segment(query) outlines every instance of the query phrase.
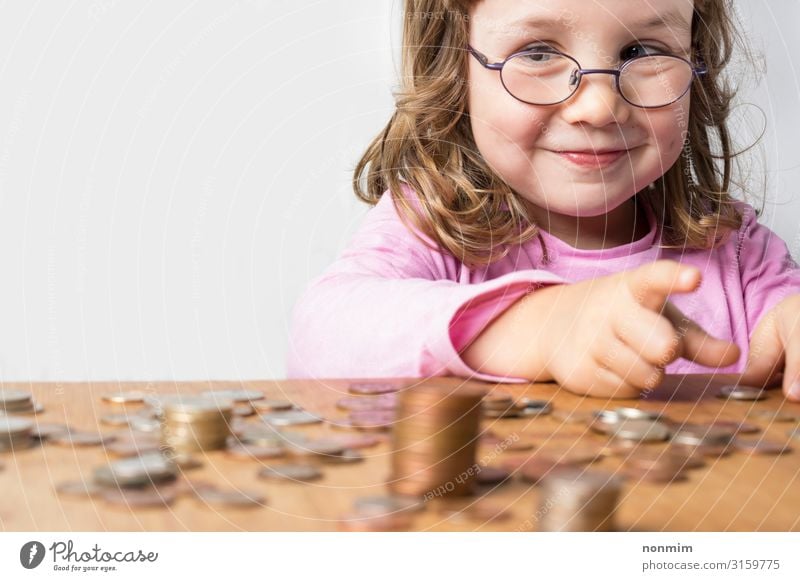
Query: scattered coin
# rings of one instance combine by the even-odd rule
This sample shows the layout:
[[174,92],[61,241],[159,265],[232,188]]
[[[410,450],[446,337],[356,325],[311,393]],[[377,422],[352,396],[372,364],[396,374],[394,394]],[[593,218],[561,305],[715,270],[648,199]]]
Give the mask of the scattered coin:
[[117,426],[125,426],[129,425],[131,420],[131,416],[127,414],[105,414],[99,417],[100,423],[108,425]]
[[522,405],[521,415],[524,417],[530,417],[546,415],[552,413],[552,406],[549,401],[541,400],[535,400],[524,398],[517,403]]
[[200,396],[217,400],[228,401],[236,403],[247,402],[251,402],[257,400],[261,400],[265,398],[265,396],[262,392],[253,390],[243,390],[232,389],[228,390],[213,390],[201,392]]
[[352,394],[371,395],[383,394],[397,392],[403,389],[402,386],[394,383],[386,382],[356,382],[354,383],[350,383],[348,389]]
[[755,401],[765,399],[767,396],[763,389],[753,387],[737,385],[726,385],[721,388],[718,394],[718,397],[741,401]]
[[258,412],[284,411],[293,409],[295,406],[291,401],[274,399],[265,399],[261,400],[255,400],[251,402],[251,406]]
[[357,498],[354,502],[355,511],[361,514],[372,514],[379,515],[396,513],[401,512],[420,512],[424,510],[425,504],[422,500],[416,497],[409,497],[397,495],[389,495],[385,496],[370,496]]
[[660,420],[663,418],[663,414],[659,412],[644,410],[638,408],[624,407],[618,407],[613,412],[618,418],[632,420]]
[[686,476],[683,470],[684,463],[680,461],[679,457],[666,451],[644,450],[638,450],[626,457],[621,473],[624,477],[632,480],[666,484],[667,483],[685,480]]
[[102,399],[108,403],[121,404],[144,403],[146,395],[144,392],[136,391],[129,391],[125,392],[121,392],[102,395]]
[[66,433],[70,431],[70,429],[67,425],[54,423],[35,423],[31,432],[31,436],[40,440],[46,440],[53,436]]
[[222,491],[222,490],[204,488],[195,490],[195,496],[202,501],[208,504],[222,506],[242,508],[253,508],[263,506],[267,503],[264,496],[257,492],[249,492],[241,490]]
[[670,431],[665,425],[660,422],[649,419],[624,419],[615,425],[611,433],[612,437],[616,438],[641,442],[658,442],[666,440],[670,435]]
[[284,465],[267,466],[261,469],[258,474],[259,477],[269,479],[291,481],[302,481],[304,482],[316,480],[322,477],[321,471],[315,467],[309,464],[282,464]]
[[273,426],[307,425],[308,424],[320,423],[322,420],[318,417],[304,410],[291,410],[287,411],[275,412],[260,415],[264,422]]
[[91,432],[73,431],[68,432],[51,436],[48,441],[61,446],[100,446],[108,443],[114,440],[114,436]]
[[734,442],[734,447],[738,450],[746,453],[762,455],[779,455],[791,452],[793,448],[787,443],[782,443],[760,439],[756,440],[748,440],[737,438]]
[[578,532],[611,531],[615,529],[614,516],[622,485],[622,479],[614,474],[584,469],[563,469],[550,472],[541,479],[539,500],[536,513],[538,518],[538,531],[543,532],[570,531]]
[[351,464],[360,462],[364,460],[364,456],[357,450],[346,449],[338,454],[326,455],[320,457],[323,462],[330,464]]

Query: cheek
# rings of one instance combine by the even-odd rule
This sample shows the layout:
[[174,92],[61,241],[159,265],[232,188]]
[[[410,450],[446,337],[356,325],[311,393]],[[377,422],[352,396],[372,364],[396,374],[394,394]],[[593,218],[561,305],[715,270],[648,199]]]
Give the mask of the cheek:
[[660,157],[665,161],[674,162],[681,153],[688,134],[687,127],[689,105],[687,100],[678,106],[665,111],[661,114],[651,116],[649,120],[653,142],[657,145]]
[[534,107],[517,101],[504,90],[498,79],[490,80],[481,79],[479,83],[470,84],[468,103],[474,137],[484,156],[495,157],[503,149],[503,155],[507,155],[515,149],[517,155],[524,154],[547,130],[547,117]]

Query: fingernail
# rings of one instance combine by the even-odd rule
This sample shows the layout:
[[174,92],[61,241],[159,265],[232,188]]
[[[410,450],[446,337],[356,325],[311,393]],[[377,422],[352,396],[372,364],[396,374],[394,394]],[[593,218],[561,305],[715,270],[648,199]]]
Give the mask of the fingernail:
[[795,399],[800,400],[800,380],[795,380],[791,386],[789,392],[789,396]]

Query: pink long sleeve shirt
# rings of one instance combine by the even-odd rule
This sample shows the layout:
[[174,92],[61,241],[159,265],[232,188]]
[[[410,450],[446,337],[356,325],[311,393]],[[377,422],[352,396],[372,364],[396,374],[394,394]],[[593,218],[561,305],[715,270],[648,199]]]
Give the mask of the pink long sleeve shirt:
[[[660,259],[671,259],[698,267],[703,274],[701,286],[693,293],[672,295],[669,300],[713,336],[735,342],[743,354],[735,365],[714,370],[680,358],[666,367],[666,373],[740,372],[746,364],[750,337],[761,317],[784,298],[800,291],[800,272],[783,241],[769,229],[758,224],[752,206],[737,202],[744,218],[739,232],[731,234],[726,244],[712,251],[659,248],[659,228],[653,212],[646,209],[650,228],[646,236],[629,244],[602,250],[580,250],[541,230],[550,261],[544,264],[541,243],[535,238],[513,249],[506,257],[486,267],[471,269],[447,252],[434,251],[418,240],[400,219],[392,197],[387,192],[371,210],[341,256],[308,287],[295,306],[292,317],[287,366],[288,378],[426,377],[452,375],[497,382],[518,383],[527,379],[485,374],[466,365],[458,354],[494,319],[525,294],[544,285],[577,282],[627,270]],[[439,247],[428,238],[418,233],[435,248]]]

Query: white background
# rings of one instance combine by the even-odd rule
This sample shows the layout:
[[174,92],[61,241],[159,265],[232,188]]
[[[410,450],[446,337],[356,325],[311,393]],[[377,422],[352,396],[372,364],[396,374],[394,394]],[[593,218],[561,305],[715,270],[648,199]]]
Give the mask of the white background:
[[[164,2],[138,0],[46,1],[18,0],[0,4],[0,327],[0,380],[282,378],[289,313],[305,284],[335,258],[368,209],[353,196],[349,179],[358,157],[391,115],[399,38],[400,0],[279,0]],[[800,3],[793,1],[740,0],[756,48],[765,52],[769,67],[760,89],[750,80],[744,100],[755,104],[738,109],[743,140],[762,129],[765,114],[768,124],[749,179],[757,185],[767,178],[768,201],[764,222],[784,237],[797,257],[800,252],[797,223],[800,212],[800,96]]]

